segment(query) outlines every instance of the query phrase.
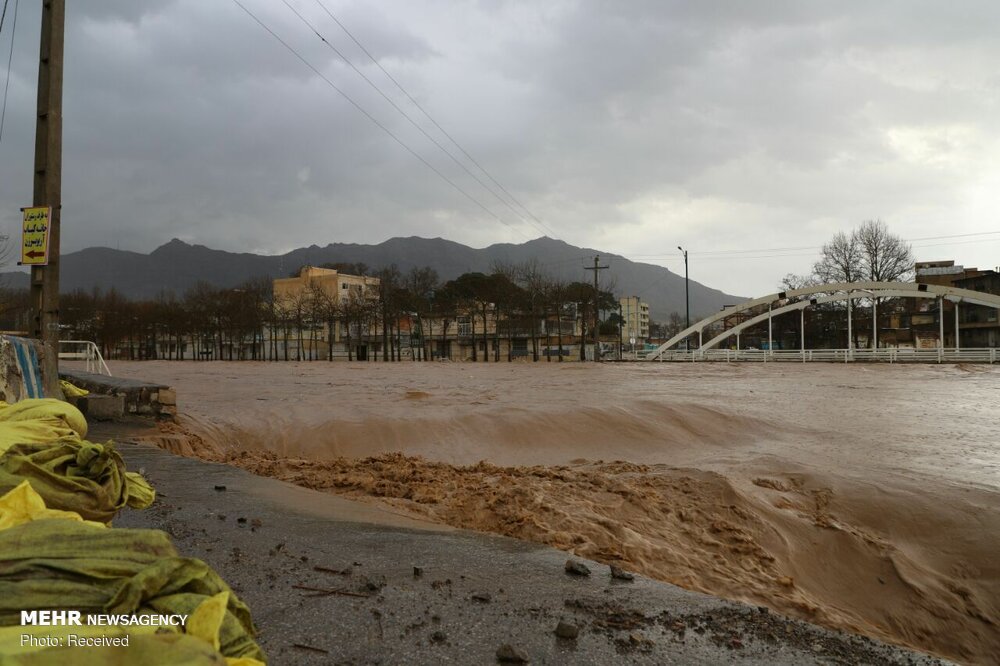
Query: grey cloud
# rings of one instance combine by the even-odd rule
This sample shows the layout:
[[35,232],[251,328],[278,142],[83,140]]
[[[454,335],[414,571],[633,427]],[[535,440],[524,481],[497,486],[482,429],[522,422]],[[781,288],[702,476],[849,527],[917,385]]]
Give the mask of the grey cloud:
[[[864,217],[882,216],[903,235],[936,235],[942,215],[956,215],[947,231],[968,232],[990,228],[970,191],[999,176],[984,153],[1000,144],[995,125],[1000,89],[996,32],[1000,10],[994,3],[885,2],[881,3],[733,2],[425,2],[323,0],[379,59],[494,176],[568,242],[640,254],[670,251],[680,242],[701,248],[756,247],[815,244]],[[174,236],[227,249],[274,251],[332,241],[377,242],[394,235],[443,236],[474,244],[523,240],[542,232],[524,223],[435,149],[278,2],[241,0],[383,124],[519,231],[515,233],[443,182],[355,110],[230,2],[175,1],[70,3],[67,42],[64,181],[65,249],[102,244],[147,251]],[[23,2],[18,42],[4,142],[0,149],[0,221],[15,226],[17,207],[29,200],[38,9]],[[808,258],[781,265],[702,263],[700,279],[731,292],[761,291]],[[311,0],[289,0],[428,129],[433,129]]]

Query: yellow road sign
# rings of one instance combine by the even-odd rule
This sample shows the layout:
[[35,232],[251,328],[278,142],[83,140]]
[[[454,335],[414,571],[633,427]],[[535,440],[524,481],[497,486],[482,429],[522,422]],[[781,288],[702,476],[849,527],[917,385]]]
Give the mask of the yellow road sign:
[[47,265],[49,258],[49,224],[51,207],[29,207],[22,209],[23,215],[21,265]]

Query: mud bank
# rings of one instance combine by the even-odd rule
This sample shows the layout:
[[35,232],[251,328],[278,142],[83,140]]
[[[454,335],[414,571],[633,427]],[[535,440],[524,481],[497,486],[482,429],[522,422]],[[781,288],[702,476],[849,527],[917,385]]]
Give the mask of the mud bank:
[[[298,366],[294,376],[278,377],[274,366],[180,364],[194,390],[209,378],[217,389],[238,391],[265,378],[247,413],[219,412],[208,395],[154,440],[162,447],[186,455],[230,463],[258,474],[374,502],[447,524],[540,542],[603,562],[620,562],[651,577],[728,598],[764,605],[787,615],[864,634],[968,663],[989,663],[1000,650],[1000,566],[994,560],[1000,549],[997,426],[989,408],[1000,395],[1000,373],[976,368],[700,367],[574,369],[495,366]],[[599,379],[606,384],[601,394],[579,392],[579,385]],[[183,377],[172,380],[184,397]]]

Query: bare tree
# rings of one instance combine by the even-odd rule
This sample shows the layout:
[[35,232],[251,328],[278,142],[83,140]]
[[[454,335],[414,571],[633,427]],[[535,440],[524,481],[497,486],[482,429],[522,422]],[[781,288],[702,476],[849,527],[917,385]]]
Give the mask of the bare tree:
[[[869,220],[862,223],[850,233],[838,232],[830,242],[823,246],[821,259],[814,265],[814,272],[817,283],[855,282],[863,280],[885,282],[891,282],[908,278],[913,269],[913,256],[910,246],[899,237],[889,232],[887,225],[879,220]],[[855,300],[849,300],[848,307],[852,313],[855,308]],[[853,330],[854,344],[858,345],[858,330]]]
[[[536,259],[529,259],[514,267],[514,279],[523,288],[525,300],[528,307],[528,315],[531,338],[532,354],[533,363],[539,361],[539,347],[538,343],[540,318],[544,318],[547,307],[556,288],[555,280],[544,273]],[[551,362],[551,354],[546,359]],[[561,283],[557,288],[561,289]]]
[[913,271],[914,260],[910,245],[898,236],[890,233],[885,223],[877,219],[863,222],[852,234],[856,237],[862,253],[862,269],[865,278],[872,281],[882,281],[891,282],[909,278]]
[[820,283],[814,275],[801,275],[789,273],[782,278],[780,286],[780,291],[790,291],[809,287],[816,286]]
[[404,283],[406,290],[410,292],[410,300],[418,319],[418,326],[420,337],[421,360],[427,360],[429,351],[428,338],[432,334],[432,330],[426,333],[424,329],[425,325],[430,326],[432,320],[427,317],[433,306],[433,296],[439,285],[439,278],[437,272],[429,267],[418,268],[414,266],[407,275]]
[[814,266],[814,274],[821,283],[829,283],[852,282],[859,280],[863,273],[863,259],[861,246],[856,233],[849,234],[843,231],[836,233],[831,241],[825,244],[822,249],[822,257]]
[[[898,236],[890,232],[886,224],[879,220],[867,220],[849,233],[839,232],[822,249],[822,258],[813,266],[814,276],[818,283],[853,282],[861,280],[880,281],[896,281],[908,278],[913,269],[913,256],[910,246]],[[808,282],[801,276],[789,275],[784,282]]]
[[[553,277],[545,283],[542,292],[545,306],[548,310],[546,317],[546,339],[547,347],[551,336],[548,324],[550,316],[554,315],[557,340],[558,361],[563,363],[563,313],[568,299],[566,282]],[[551,363],[551,349],[548,349],[546,361]],[[537,351],[534,358],[537,362]]]
[[399,308],[395,298],[398,289],[403,279],[397,265],[393,264],[378,271],[375,275],[380,279],[379,286],[379,301],[381,308],[382,342],[383,347],[382,351],[383,361],[390,361],[394,360],[392,321],[394,316],[398,321]]

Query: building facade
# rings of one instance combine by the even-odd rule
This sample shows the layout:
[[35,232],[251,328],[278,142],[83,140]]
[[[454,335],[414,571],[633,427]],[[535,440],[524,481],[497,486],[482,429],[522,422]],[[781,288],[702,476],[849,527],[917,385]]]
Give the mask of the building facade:
[[634,338],[636,345],[643,345],[650,338],[650,323],[649,304],[640,300],[639,296],[626,296],[619,299],[620,314],[622,318],[622,342],[628,344]]
[[273,297],[275,308],[283,311],[285,321],[290,321],[293,325],[271,330],[272,337],[264,343],[282,351],[283,355],[299,360],[345,356],[365,361],[370,352],[371,342],[375,337],[374,312],[379,301],[380,278],[346,274],[333,269],[304,266],[296,277],[273,279]]
[[[1000,346],[1000,325],[997,309],[962,303],[957,304],[948,300],[922,299],[911,301],[908,312],[900,317],[900,325],[910,330],[912,346],[919,348],[935,348],[939,346],[964,348]],[[960,288],[1000,295],[1000,275],[995,271],[970,268],[955,264],[953,260],[919,262],[915,264],[915,281],[918,283]],[[943,327],[944,339],[940,341],[940,332]]]

